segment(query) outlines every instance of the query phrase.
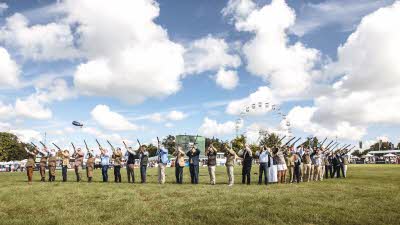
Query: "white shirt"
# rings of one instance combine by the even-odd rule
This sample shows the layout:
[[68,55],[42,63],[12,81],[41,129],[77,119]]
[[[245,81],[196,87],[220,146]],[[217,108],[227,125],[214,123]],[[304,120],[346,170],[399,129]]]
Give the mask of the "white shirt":
[[269,154],[268,151],[262,151],[260,155],[259,153],[259,162],[262,163],[268,163],[269,157],[268,158]]

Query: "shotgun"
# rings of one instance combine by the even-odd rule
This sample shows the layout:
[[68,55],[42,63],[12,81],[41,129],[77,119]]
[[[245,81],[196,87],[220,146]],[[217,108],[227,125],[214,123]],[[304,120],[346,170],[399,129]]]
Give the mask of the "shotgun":
[[333,143],[333,139],[325,148],[325,149],[329,149],[327,148]]
[[115,153],[115,149],[114,146],[110,143],[111,142],[107,140],[107,141],[111,148],[113,152],[114,153]]
[[297,137],[294,137],[292,138],[287,142],[283,145],[280,147],[286,146],[293,140]]
[[294,146],[301,138],[300,136],[296,141],[291,144],[291,146]]
[[61,150],[61,148],[54,143],[52,143],[60,152]]

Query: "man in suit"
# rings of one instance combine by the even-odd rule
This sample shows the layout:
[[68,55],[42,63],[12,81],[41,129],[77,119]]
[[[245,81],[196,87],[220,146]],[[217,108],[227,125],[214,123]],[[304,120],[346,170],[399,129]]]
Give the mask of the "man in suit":
[[157,157],[158,167],[158,180],[159,184],[164,184],[165,182],[165,169],[167,165],[168,161],[168,151],[164,146],[159,144],[158,149],[156,154],[158,158]]
[[330,177],[333,178],[336,174],[336,178],[340,178],[340,167],[341,161],[340,156],[341,155],[338,154],[334,155],[334,156],[332,160],[333,171],[333,175]]
[[271,161],[270,155],[268,150],[265,146],[261,146],[259,151],[256,152],[256,156],[258,157],[259,161],[259,179],[258,184],[261,185],[262,183],[263,175],[264,173],[264,182],[266,186],[268,183],[268,173],[269,173],[268,169],[270,166],[270,159]]
[[175,169],[176,183],[178,184],[182,184],[183,182],[183,169],[185,165],[184,157],[185,155],[184,150],[183,152],[182,147],[178,146],[173,154],[174,157],[175,155]]
[[246,184],[249,185],[250,185],[251,181],[251,172],[252,162],[253,158],[251,149],[250,149],[249,145],[245,145],[245,147],[242,154],[243,163],[242,170],[242,184],[248,183]]
[[189,150],[186,154],[189,158],[189,166],[191,179],[191,183],[194,184],[198,184],[199,180],[199,160],[200,150],[196,148],[195,144],[191,143],[189,145]]
[[125,156],[127,164],[126,167],[127,171],[128,183],[135,183],[134,167],[136,158],[137,158],[137,152],[132,149],[132,147],[128,147],[124,142],[125,147],[127,151],[126,150]]

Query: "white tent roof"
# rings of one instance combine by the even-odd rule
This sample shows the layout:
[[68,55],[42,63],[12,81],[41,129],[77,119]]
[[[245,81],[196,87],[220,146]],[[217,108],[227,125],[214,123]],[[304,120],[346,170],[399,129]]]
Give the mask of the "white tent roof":
[[369,154],[364,155],[367,157],[373,157],[373,155],[368,153]]
[[394,157],[397,156],[391,153],[384,155],[384,157]]

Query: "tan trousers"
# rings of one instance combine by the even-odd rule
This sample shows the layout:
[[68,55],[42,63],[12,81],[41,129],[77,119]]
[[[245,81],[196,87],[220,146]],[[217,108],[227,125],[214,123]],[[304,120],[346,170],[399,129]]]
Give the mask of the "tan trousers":
[[314,179],[315,181],[320,180],[321,180],[321,166],[314,165]]
[[293,182],[294,172],[294,167],[292,166],[288,166],[288,170],[289,176],[288,175],[289,181],[288,180],[289,183]]
[[165,182],[165,172],[166,164],[160,163],[158,165],[158,180],[159,184],[164,184]]
[[320,173],[320,179],[323,180],[325,172],[325,166],[323,166],[325,165],[321,166]]
[[32,182],[33,172],[33,167],[31,166],[29,167],[27,167],[26,170],[27,170],[28,182]]
[[210,184],[216,184],[215,171],[216,166],[208,166],[208,170],[210,178]]
[[303,164],[303,181],[310,181],[311,173],[311,164]]
[[75,164],[75,173],[78,180],[80,180],[82,177],[82,167],[80,166],[76,166]]
[[233,185],[234,183],[234,166],[226,166],[227,170],[228,178],[228,183],[229,185]]

